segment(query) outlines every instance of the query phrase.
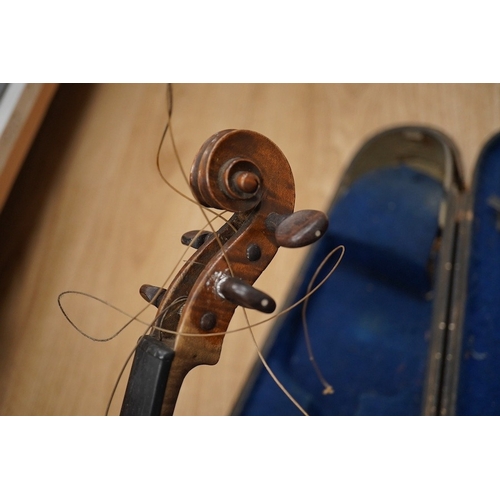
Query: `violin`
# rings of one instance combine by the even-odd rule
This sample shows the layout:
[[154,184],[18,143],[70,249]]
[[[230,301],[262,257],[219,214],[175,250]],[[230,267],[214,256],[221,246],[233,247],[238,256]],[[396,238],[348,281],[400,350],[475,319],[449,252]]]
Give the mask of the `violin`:
[[158,308],[154,322],[148,334],[141,338],[137,345],[120,415],[173,415],[177,399],[184,379],[190,370],[199,365],[215,365],[219,359],[225,333],[237,306],[249,308],[266,313],[273,313],[277,305],[272,297],[254,287],[254,283],[272,260],[280,246],[292,248],[306,246],[318,240],[327,231],[328,219],[324,213],[313,210],[294,211],[295,191],[293,175],[286,157],[272,141],[257,132],[242,130],[223,130],[210,137],[202,146],[195,158],[190,173],[190,185],[194,196],[202,206],[234,213],[217,231],[189,231],[182,236],[181,242],[196,249],[167,289],[144,284],[140,290],[141,296]]

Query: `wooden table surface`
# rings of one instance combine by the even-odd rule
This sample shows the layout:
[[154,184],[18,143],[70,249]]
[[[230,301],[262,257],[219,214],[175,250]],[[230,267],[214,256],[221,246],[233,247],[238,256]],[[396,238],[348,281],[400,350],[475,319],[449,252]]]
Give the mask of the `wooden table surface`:
[[[145,304],[137,292],[143,283],[161,285],[186,249],[179,242],[183,232],[203,226],[199,210],[167,187],[156,171],[155,156],[166,119],[166,86],[154,84],[103,84],[61,86],[0,217],[0,411],[1,415],[103,415],[119,370],[145,327],[135,323],[109,343],[92,342],[74,330],[58,308],[57,295],[66,290],[77,290],[97,296],[134,315]],[[225,128],[244,128],[258,131],[273,140],[287,156],[295,176],[297,196],[296,209],[327,209],[348,161],[366,139],[382,129],[401,124],[427,124],[445,132],[459,145],[468,182],[482,144],[500,128],[500,85],[440,84],[261,84],[175,84],[173,130],[182,164],[186,170],[202,143],[212,134]],[[256,350],[247,331],[226,336],[219,365],[194,369],[186,379],[176,410],[177,415],[228,415],[256,357]],[[104,338],[116,331],[128,318],[85,296],[64,296],[64,304],[73,321],[89,335]],[[273,296],[281,307],[308,250],[281,249],[256,286]],[[170,143],[166,143],[161,154],[161,168],[168,180],[188,194]],[[119,413],[126,375],[111,406],[111,415]],[[255,331],[261,345],[271,327],[269,323]],[[148,309],[141,318],[149,322],[155,311]],[[233,326],[243,325],[242,314],[236,315]],[[257,313],[250,315],[255,320],[264,316]]]

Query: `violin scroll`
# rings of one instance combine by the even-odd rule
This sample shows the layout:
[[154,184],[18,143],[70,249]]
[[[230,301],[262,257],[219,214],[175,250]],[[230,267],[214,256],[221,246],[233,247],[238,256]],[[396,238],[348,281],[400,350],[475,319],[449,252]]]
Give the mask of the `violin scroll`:
[[193,163],[190,178],[192,192],[201,205],[235,213],[215,234],[210,231],[189,231],[182,236],[182,243],[197,249],[166,290],[146,285],[141,288],[141,295],[159,308],[151,335],[175,351],[165,388],[161,414],[171,416],[184,378],[191,369],[200,364],[216,364],[219,358],[224,336],[237,305],[269,313],[275,310],[276,304],[270,296],[255,288],[253,284],[271,261],[280,246],[293,248],[311,244],[324,234],[329,222],[322,212],[307,210],[294,213],[295,191],[293,176],[289,164],[281,150],[269,139],[255,132],[243,130],[224,130],[209,138],[202,146]]

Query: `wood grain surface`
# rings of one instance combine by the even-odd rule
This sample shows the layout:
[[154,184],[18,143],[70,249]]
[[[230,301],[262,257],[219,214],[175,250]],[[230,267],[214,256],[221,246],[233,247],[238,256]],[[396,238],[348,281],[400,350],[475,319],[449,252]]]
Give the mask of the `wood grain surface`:
[[[156,171],[155,156],[166,119],[166,86],[157,84],[67,84],[60,87],[0,217],[0,414],[5,415],[103,415],[117,375],[145,326],[134,323],[110,343],[92,342],[73,329],[58,308],[57,295],[66,290],[77,290],[97,296],[134,315],[145,303],[138,293],[143,282],[162,286],[184,251],[179,239],[184,232],[204,225],[198,208],[167,188]],[[500,128],[500,85],[494,84],[175,84],[173,129],[180,158],[186,171],[202,143],[212,134],[226,128],[246,128],[266,135],[280,147],[292,167],[296,183],[296,209],[326,210],[349,160],[365,140],[382,129],[400,124],[424,124],[443,130],[459,145],[468,182],[482,144]],[[194,369],[187,377],[176,409],[176,415],[228,415],[256,357],[256,350],[248,331],[226,335],[219,365]],[[128,319],[121,314],[84,296],[64,296],[64,304],[73,321],[89,335],[107,338]],[[308,249],[282,249],[256,284],[282,306]],[[188,194],[168,140],[160,156],[164,177]],[[111,407],[111,414],[118,414],[126,380],[126,373]],[[260,345],[264,341],[272,322],[254,331]],[[140,318],[150,322],[155,311],[148,309]],[[242,314],[237,314],[231,326],[243,326]],[[251,319],[262,320],[266,315],[253,313]]]

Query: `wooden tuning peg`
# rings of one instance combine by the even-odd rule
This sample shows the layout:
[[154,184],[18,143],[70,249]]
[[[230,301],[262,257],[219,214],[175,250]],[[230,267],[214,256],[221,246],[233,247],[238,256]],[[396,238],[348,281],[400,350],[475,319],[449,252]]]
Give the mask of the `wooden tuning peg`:
[[239,278],[225,276],[218,282],[217,287],[218,294],[223,298],[228,300],[233,303],[243,307],[254,309],[266,313],[273,313],[276,307],[275,301],[270,296],[248,284]]
[[212,232],[204,231],[193,230],[189,231],[182,235],[181,240],[182,245],[190,246],[196,249],[200,248],[205,242],[212,234]]
[[291,248],[303,247],[313,243],[323,236],[327,229],[329,224],[327,216],[322,212],[314,210],[302,210],[287,216],[280,215],[273,213],[268,216],[266,223],[269,228],[274,230],[277,243],[281,246]]
[[140,295],[149,303],[150,303],[156,307],[159,307],[161,301],[167,290],[163,288],[157,287],[150,285],[146,284],[141,286],[140,291]]

